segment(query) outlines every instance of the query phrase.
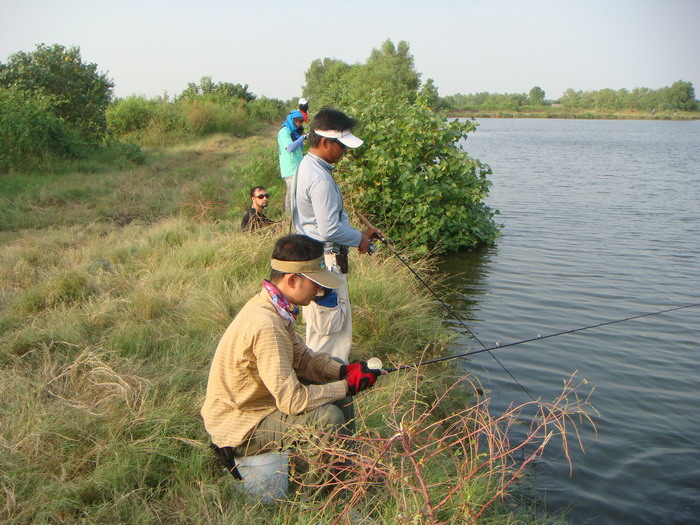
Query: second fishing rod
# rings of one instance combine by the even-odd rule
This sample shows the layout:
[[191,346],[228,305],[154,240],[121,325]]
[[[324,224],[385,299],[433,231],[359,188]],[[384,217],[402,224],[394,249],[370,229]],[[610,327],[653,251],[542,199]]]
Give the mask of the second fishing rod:
[[[384,237],[379,237],[380,242],[386,246],[392,254],[396,256],[411,272],[419,281],[441,304],[449,314],[456,321],[482,346],[483,350],[489,354],[522,390],[526,394],[534,401],[536,400],[532,395],[515,377],[490,350],[466,325],[462,320],[449,306],[428,284],[409,264]],[[360,221],[368,227],[375,227],[359,211],[355,210],[355,212]]]

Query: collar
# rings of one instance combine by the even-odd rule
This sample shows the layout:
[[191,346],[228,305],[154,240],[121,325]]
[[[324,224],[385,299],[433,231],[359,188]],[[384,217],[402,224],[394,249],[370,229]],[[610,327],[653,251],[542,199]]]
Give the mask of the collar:
[[332,173],[335,168],[335,166],[334,165],[329,163],[320,157],[308,151],[307,156],[308,156],[313,160],[318,163],[325,169]]
[[279,291],[277,287],[268,281],[263,279],[262,283],[263,289],[267,291],[272,302],[276,309],[278,314],[284,319],[294,324],[299,312],[299,308],[296,306],[292,307],[283,294]]

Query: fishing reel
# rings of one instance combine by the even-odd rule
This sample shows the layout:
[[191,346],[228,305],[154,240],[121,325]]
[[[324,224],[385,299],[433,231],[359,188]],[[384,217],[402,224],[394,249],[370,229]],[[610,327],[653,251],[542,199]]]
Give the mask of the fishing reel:
[[377,370],[381,370],[382,368],[382,362],[379,358],[375,357],[371,357],[367,362],[367,367],[370,369]]

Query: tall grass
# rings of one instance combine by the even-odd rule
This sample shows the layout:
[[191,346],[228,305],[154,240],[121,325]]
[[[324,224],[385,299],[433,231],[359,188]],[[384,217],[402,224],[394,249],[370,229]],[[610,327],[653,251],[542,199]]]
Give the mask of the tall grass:
[[[491,435],[514,415],[490,416],[486,404],[464,404],[473,379],[456,377],[448,366],[385,376],[374,389],[356,398],[360,429],[356,446],[371,468],[351,473],[352,505],[335,499],[299,500],[268,508],[243,497],[212,457],[198,411],[203,401],[210,362],[222,332],[269,272],[269,258],[275,238],[271,234],[243,235],[235,221],[183,213],[182,198],[189,190],[207,200],[207,185],[231,176],[231,164],[251,173],[263,174],[270,161],[251,159],[249,152],[269,148],[273,138],[261,145],[252,139],[243,147],[209,140],[153,157],[139,170],[104,174],[101,184],[111,191],[84,195],[85,206],[77,213],[69,206],[46,206],[42,221],[35,219],[36,227],[0,236],[0,520],[4,523],[267,523],[294,524],[347,520],[352,507],[380,523],[464,522],[479,519],[512,523],[528,512],[503,505],[505,491],[519,469],[508,460],[516,446],[506,444],[499,433],[500,454],[489,453]],[[386,363],[413,362],[440,354],[449,337],[430,299],[400,262],[380,253],[371,258],[353,255],[350,291],[354,309],[354,357],[379,356]],[[557,404],[540,419],[554,428],[570,414]],[[116,214],[119,207],[136,215],[136,221],[102,221],[102,213]],[[65,180],[47,178],[42,192],[54,196]],[[198,177],[203,157],[212,157],[207,176]],[[430,275],[430,261],[415,260],[417,270]],[[363,483],[366,475],[378,476],[385,486]],[[552,439],[551,434],[536,428],[533,439]],[[237,181],[224,189],[233,195],[244,185]],[[68,222],[57,217],[66,210],[74,214]],[[479,427],[485,432],[481,441],[472,438]],[[476,468],[479,475],[463,476]]]
[[180,213],[190,217],[209,220],[222,220],[234,209],[233,215],[239,219],[250,202],[248,194],[250,186],[261,183],[268,184],[273,196],[271,206],[273,215],[281,213],[281,192],[284,185],[279,177],[273,149],[269,143],[263,145],[257,136],[239,140],[226,135],[215,134],[196,144],[177,145],[162,152],[153,152],[147,155],[144,163],[122,165],[109,163],[106,168],[82,170],[79,164],[74,170],[57,174],[10,174],[2,176],[2,190],[0,194],[0,232],[20,229],[68,226],[94,221],[122,225],[137,222],[143,223]]
[[133,142],[150,147],[156,147],[201,137],[213,133],[227,133],[237,137],[247,137],[264,126],[282,119],[284,114],[284,107],[280,101],[263,98],[247,102],[241,99],[224,102],[203,96],[173,101],[163,98],[147,99],[141,96],[132,96],[124,99],[119,99],[109,106],[107,113],[107,120],[110,131],[121,140]]

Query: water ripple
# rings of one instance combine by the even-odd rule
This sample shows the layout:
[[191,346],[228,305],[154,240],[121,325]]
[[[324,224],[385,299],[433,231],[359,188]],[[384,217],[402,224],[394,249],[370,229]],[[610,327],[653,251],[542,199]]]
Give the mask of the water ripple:
[[[502,212],[498,220],[507,226],[496,247],[445,259],[443,269],[456,275],[451,283],[464,295],[453,302],[485,345],[505,343],[700,301],[700,122],[571,121],[491,119],[484,122],[464,146],[471,155],[491,165],[493,186],[489,204]],[[574,474],[569,478],[566,460],[552,448],[536,466],[537,485],[551,510],[574,506],[570,516],[574,523],[652,524],[697,522],[700,515],[700,379],[700,309],[687,309],[499,350],[498,358],[530,392],[547,400],[556,397],[564,379],[576,370],[596,389],[591,402],[600,413],[597,436],[588,428],[583,432],[586,451],[573,454]],[[487,384],[495,410],[528,399],[488,355],[478,355],[467,362]],[[456,340],[454,352],[476,344],[467,333]]]

